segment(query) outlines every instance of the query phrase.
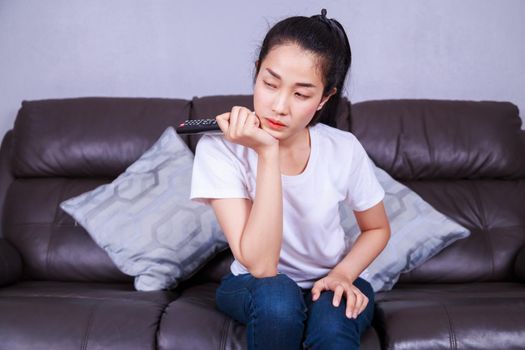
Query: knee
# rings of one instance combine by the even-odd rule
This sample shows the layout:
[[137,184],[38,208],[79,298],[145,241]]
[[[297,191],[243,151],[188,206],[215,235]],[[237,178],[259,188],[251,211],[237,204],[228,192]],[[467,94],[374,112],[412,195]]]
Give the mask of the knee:
[[300,287],[292,280],[287,276],[283,274],[279,274],[275,276],[257,279],[254,290],[252,291],[253,301],[253,310],[257,315],[257,317],[267,317],[275,321],[289,319],[306,318],[306,307]]
[[308,324],[307,333],[305,341],[306,348],[315,348],[338,349],[343,348],[358,349],[360,341],[362,324],[361,315],[356,319],[348,319],[345,314],[346,306],[346,301],[344,298],[338,307],[334,307],[332,303],[334,293],[330,291],[321,292],[321,296],[311,307],[311,312]]

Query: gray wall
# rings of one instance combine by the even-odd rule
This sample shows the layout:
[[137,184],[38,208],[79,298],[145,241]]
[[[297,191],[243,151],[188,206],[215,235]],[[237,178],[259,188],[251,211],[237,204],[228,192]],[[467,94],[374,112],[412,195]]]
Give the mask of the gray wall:
[[0,0],[0,134],[11,128],[18,109],[22,100],[86,96],[189,97],[214,94],[250,93],[253,68],[257,47],[269,26],[278,20],[291,15],[313,15],[326,6],[329,16],[339,19],[348,31],[353,53],[352,73],[346,89],[347,96],[354,101],[390,98],[423,98],[489,100],[508,100],[525,109],[525,1],[517,0],[426,0],[379,0],[285,1],[269,0],[257,2],[245,1],[89,0]]

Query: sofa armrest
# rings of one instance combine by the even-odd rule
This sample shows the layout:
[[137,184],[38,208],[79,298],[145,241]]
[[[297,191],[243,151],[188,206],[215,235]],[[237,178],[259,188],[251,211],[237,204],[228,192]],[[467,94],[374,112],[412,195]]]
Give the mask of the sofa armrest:
[[14,246],[10,244],[7,240],[0,238],[0,286],[4,286],[15,282],[21,277],[22,271],[22,261],[21,257],[19,253]]
[[518,253],[517,257],[516,258],[514,267],[516,276],[522,281],[525,282],[525,246],[523,246]]

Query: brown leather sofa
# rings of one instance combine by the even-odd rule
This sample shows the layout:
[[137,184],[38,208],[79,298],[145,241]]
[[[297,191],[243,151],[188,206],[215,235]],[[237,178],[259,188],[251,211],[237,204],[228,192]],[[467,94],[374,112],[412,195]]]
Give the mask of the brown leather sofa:
[[[5,135],[0,150],[0,201],[2,220],[0,239],[0,349],[241,349],[246,347],[245,327],[214,309],[214,292],[220,279],[228,271],[232,256],[228,249],[173,291],[139,292],[133,289],[132,278],[121,273],[84,230],[59,208],[60,202],[112,180],[145,151],[167,126],[175,126],[185,119],[209,117],[228,110],[236,104],[252,107],[251,96],[210,96],[191,100],[140,98],[89,98],[24,101],[12,130]],[[471,236],[450,246],[418,268],[403,275],[392,291],[377,293],[374,326],[362,338],[362,349],[525,349],[525,154],[525,136],[516,106],[510,103],[426,100],[384,100],[350,104],[344,100],[337,119],[339,128],[350,130],[359,138],[375,162],[418,193],[437,209],[472,230]],[[194,151],[198,137],[182,137]]]

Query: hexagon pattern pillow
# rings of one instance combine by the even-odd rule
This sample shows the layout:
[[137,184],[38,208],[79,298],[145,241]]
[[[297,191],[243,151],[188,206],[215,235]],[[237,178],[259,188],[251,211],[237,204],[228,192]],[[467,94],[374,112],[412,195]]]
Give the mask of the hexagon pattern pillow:
[[98,245],[104,249],[119,269],[128,275],[135,276],[135,289],[144,291],[174,288],[181,281],[188,278],[217,253],[228,247],[227,242],[216,220],[213,210],[206,205],[194,202],[189,199],[193,158],[193,154],[171,126],[161,136],[158,141],[122,174],[111,183],[60,203],[61,208],[68,213],[80,224],[84,227]]

